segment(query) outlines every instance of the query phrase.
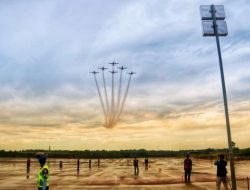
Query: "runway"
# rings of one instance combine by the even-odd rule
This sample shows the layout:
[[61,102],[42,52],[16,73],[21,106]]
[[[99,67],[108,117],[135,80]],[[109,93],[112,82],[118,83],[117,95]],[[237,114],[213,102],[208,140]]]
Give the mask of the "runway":
[[[192,184],[187,184],[183,183],[183,159],[175,158],[149,158],[149,166],[147,170],[145,167],[143,158],[139,158],[139,163],[140,171],[138,176],[134,176],[132,163],[133,159],[101,159],[99,168],[96,159],[92,159],[92,165],[89,169],[88,159],[81,159],[80,172],[77,171],[77,159],[49,159],[48,163],[50,168],[51,176],[50,188],[54,190],[65,189],[79,190],[82,189],[131,189],[139,189],[146,190],[151,189],[180,190],[184,189],[197,190],[215,190],[215,180],[216,168],[213,164],[213,160],[193,159],[193,170],[191,178]],[[39,165],[35,159],[31,159],[31,166],[30,173],[27,174],[26,165],[26,159],[18,158],[14,158],[10,159],[6,158],[0,158],[0,190],[12,190],[20,189],[31,190],[36,189],[36,185],[37,173],[39,169]],[[250,176],[250,161],[236,161],[236,169],[238,190],[246,190],[247,188],[246,176]],[[58,163],[63,160],[63,167],[61,170]]]

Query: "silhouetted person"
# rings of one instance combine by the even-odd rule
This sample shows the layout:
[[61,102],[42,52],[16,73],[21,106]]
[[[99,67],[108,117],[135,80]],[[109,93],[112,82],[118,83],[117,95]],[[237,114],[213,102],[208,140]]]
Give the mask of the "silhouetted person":
[[134,169],[135,176],[136,175],[140,174],[139,173],[139,167],[138,163],[139,165],[137,158],[135,157],[133,161]]
[[26,163],[27,167],[26,174],[27,180],[29,178],[30,168],[30,166],[31,162],[29,156],[27,159],[27,165]]
[[77,163],[77,170],[79,173],[80,167],[80,160],[78,156]]
[[27,169],[30,169],[30,166],[31,162],[29,156],[27,159]]
[[64,168],[63,167],[63,162],[61,160],[59,164],[60,169]]
[[190,180],[192,168],[192,161],[189,157],[189,154],[187,154],[187,156],[185,160],[184,159],[184,164],[185,178],[185,183],[190,183]]
[[147,171],[148,167],[148,158],[145,158],[145,162],[144,160],[145,164],[145,168]]
[[89,168],[91,168],[91,162],[92,162],[90,158],[89,160]]
[[100,165],[100,158],[98,158],[98,159],[97,163],[99,168]]
[[214,163],[217,167],[217,171],[216,188],[218,190],[220,190],[221,182],[223,182],[225,189],[226,190],[228,190],[228,185],[227,178],[226,173],[227,175],[227,171],[226,167],[227,163],[224,159],[224,155],[222,154],[220,155],[219,156],[219,160],[215,161],[215,163]]

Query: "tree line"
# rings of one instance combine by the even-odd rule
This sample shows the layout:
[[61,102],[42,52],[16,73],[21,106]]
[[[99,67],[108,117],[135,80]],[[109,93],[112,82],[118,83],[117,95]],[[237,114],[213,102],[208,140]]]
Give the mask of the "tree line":
[[[213,158],[218,156],[218,154],[223,154],[228,155],[228,149],[221,149],[207,148],[209,149],[191,150],[151,150],[141,149],[119,150],[49,150],[40,150],[42,149],[34,150],[28,150],[12,151],[0,150],[0,157],[35,157],[37,152],[45,152],[51,158],[108,158],[131,158],[138,157],[136,158],[155,157],[184,157],[188,154],[195,158]],[[250,148],[242,149],[237,148],[234,148],[234,153],[235,157],[245,158],[250,158]]]

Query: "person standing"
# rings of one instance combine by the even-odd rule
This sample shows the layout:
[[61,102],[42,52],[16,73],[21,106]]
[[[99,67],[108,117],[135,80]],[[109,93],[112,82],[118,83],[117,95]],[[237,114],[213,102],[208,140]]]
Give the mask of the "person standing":
[[80,167],[80,158],[78,156],[77,163],[77,170],[79,173]]
[[27,170],[31,169],[30,168],[31,160],[30,162],[30,157],[28,157],[27,160]]
[[38,190],[49,190],[49,180],[50,174],[48,166],[46,163],[46,160],[47,158],[45,154],[38,154],[37,157],[40,164],[40,169],[38,175]]
[[30,157],[27,158],[27,163],[26,176],[27,180],[29,178],[30,170],[30,163],[31,165]]
[[145,158],[144,165],[145,163],[145,170],[148,170],[148,158],[149,157]]
[[185,183],[190,183],[190,180],[192,168],[192,161],[189,157],[189,154],[187,154],[185,161],[184,159],[184,164],[185,178]]
[[224,155],[222,154],[220,155],[219,156],[219,160],[215,161],[215,163],[214,163],[217,167],[217,171],[216,188],[218,190],[220,190],[221,182],[224,184],[225,190],[228,190],[228,185],[227,178],[226,173],[227,175],[227,171],[226,167],[227,163],[224,159]]
[[91,168],[91,163],[92,163],[91,159],[89,159],[89,168]]
[[133,161],[134,169],[135,176],[136,175],[140,174],[139,173],[139,166],[137,158],[135,157]]
[[61,161],[60,160],[59,165],[60,170],[62,170],[63,166],[63,162]]
[[100,158],[98,156],[98,161],[97,162],[99,168],[100,166]]

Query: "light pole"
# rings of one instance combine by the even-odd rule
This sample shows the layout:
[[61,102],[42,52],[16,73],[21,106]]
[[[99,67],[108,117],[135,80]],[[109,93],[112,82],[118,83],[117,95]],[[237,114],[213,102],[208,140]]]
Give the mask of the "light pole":
[[222,87],[224,103],[225,113],[227,132],[228,140],[229,154],[230,164],[231,174],[232,186],[232,190],[237,190],[235,173],[234,164],[234,160],[233,153],[231,136],[230,123],[228,111],[227,97],[225,83],[222,59],[220,47],[219,36],[227,36],[228,33],[227,30],[226,22],[224,21],[225,17],[224,6],[222,5],[201,5],[200,8],[202,20],[203,32],[203,36],[215,36],[216,38],[217,49],[218,53],[220,70]]

